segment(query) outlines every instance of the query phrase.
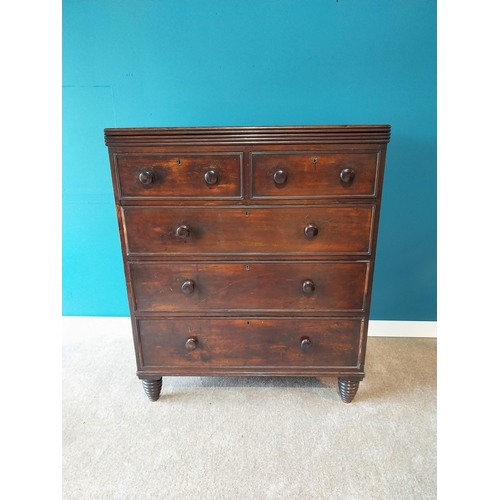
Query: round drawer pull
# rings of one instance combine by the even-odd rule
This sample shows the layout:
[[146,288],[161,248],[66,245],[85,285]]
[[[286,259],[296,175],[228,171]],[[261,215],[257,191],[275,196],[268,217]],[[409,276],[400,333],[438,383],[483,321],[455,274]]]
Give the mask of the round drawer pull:
[[305,280],[302,285],[302,289],[305,294],[307,295],[311,295],[315,290],[315,285],[313,281],[309,280]]
[[308,238],[312,238],[316,237],[318,233],[318,229],[316,225],[314,224],[308,224],[304,229],[305,236]]
[[195,288],[195,284],[193,280],[188,280],[184,281],[181,287],[182,292],[187,295],[189,295],[193,293]]
[[180,238],[189,238],[191,235],[191,231],[190,227],[186,224],[183,224],[179,226],[176,231],[176,236]]
[[204,174],[205,182],[209,185],[214,185],[218,183],[219,182],[218,173],[216,170],[211,169],[211,170],[206,171],[205,176]]
[[300,346],[303,351],[305,351],[309,349],[312,345],[312,341],[308,338],[305,338],[301,340],[301,342]]
[[188,338],[185,344],[186,349],[189,351],[196,349],[198,342],[196,338],[192,337],[191,337],[189,338]]
[[347,184],[351,183],[353,181],[355,177],[355,172],[351,169],[349,168],[345,168],[341,170],[340,175],[340,179],[342,183]]
[[145,170],[140,172],[139,177],[139,181],[144,185],[148,185],[153,183],[154,179],[154,175],[152,171],[153,170]]
[[275,171],[273,178],[274,178],[274,182],[278,185],[283,185],[286,183],[288,175],[287,174],[286,170],[282,169],[279,169]]

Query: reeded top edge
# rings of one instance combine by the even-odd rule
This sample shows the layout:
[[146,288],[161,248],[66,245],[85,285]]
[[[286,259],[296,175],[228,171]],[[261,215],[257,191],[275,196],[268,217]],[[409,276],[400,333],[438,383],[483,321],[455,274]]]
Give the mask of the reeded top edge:
[[290,126],[214,127],[159,127],[137,128],[104,128],[105,142],[107,146],[145,146],[177,143],[202,144],[261,143],[316,142],[351,143],[355,142],[368,143],[389,143],[390,137],[391,125],[311,125],[307,126]]

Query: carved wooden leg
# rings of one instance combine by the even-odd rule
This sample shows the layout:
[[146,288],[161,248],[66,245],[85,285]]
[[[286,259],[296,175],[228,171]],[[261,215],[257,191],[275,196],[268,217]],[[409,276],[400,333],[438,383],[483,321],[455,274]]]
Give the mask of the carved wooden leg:
[[338,382],[339,392],[343,402],[348,403],[352,402],[353,399],[357,392],[359,385],[359,380],[348,380],[340,378],[339,377]]
[[144,390],[150,401],[154,402],[158,400],[159,398],[162,386],[162,378],[157,380],[143,379],[142,382]]

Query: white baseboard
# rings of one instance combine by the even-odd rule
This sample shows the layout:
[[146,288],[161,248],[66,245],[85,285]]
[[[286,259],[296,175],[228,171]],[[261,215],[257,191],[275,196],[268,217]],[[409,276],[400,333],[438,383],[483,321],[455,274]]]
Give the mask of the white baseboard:
[[[400,321],[370,320],[369,325],[368,336],[379,337],[414,337],[437,338],[437,322],[433,321]],[[62,316],[63,333],[81,331],[81,333],[89,335],[99,335],[106,331],[116,331],[131,332],[131,327],[130,318],[126,317],[101,317],[79,316]]]
[[437,338],[437,321],[398,321],[376,320],[369,321],[368,336],[385,337],[414,337]]

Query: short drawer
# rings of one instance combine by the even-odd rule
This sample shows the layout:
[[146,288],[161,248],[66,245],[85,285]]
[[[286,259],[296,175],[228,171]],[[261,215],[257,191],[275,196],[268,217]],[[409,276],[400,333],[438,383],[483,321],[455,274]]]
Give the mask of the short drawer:
[[262,313],[292,311],[296,313],[311,311],[363,311],[369,263],[365,262],[328,262],[288,263],[276,262],[262,263],[258,262],[236,263],[130,263],[131,277],[137,310],[166,312],[189,311],[205,312],[258,311]]
[[115,167],[117,171],[118,192],[121,200],[146,198],[165,199],[239,199],[242,195],[242,153],[212,154],[131,154],[115,155]]
[[376,196],[377,175],[379,162],[379,152],[367,153],[270,153],[253,152],[251,156],[251,179],[252,185],[251,192],[253,198],[272,198],[276,199],[297,198],[307,198],[372,197]]
[[370,252],[374,205],[337,205],[326,207],[309,207],[305,206],[270,208],[266,207],[233,208],[217,207],[168,208],[164,207],[123,207],[127,252],[129,256],[243,255],[258,255],[275,254],[321,256],[348,253],[366,255]]
[[360,349],[362,319],[315,318],[303,319],[251,318],[223,319],[169,318],[167,319],[138,319],[138,333],[140,340],[140,357],[144,369],[177,367],[260,367],[285,366],[289,368],[298,367],[356,367]]

